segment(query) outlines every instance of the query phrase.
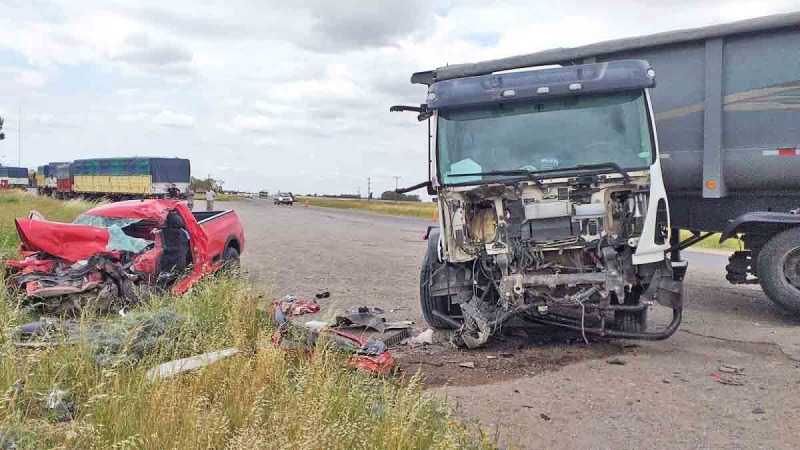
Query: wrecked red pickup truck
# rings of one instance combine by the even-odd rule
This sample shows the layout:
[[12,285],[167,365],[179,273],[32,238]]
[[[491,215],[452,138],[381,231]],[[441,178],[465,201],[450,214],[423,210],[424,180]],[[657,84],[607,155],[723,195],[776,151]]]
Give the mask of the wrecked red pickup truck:
[[182,202],[170,200],[133,200],[97,206],[79,217],[71,224],[45,221],[32,212],[30,219],[18,218],[15,222],[21,243],[20,259],[7,261],[10,285],[19,290],[27,302],[48,312],[58,314],[75,312],[94,302],[99,310],[106,311],[115,306],[136,303],[151,291],[169,290],[177,294],[183,294],[204,275],[217,271],[226,264],[237,261],[244,248],[243,227],[234,211],[191,212]]

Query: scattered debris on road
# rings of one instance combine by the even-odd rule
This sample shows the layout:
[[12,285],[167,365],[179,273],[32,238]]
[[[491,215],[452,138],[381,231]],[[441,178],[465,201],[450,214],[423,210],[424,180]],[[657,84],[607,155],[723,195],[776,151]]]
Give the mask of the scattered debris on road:
[[476,367],[474,362],[470,362],[463,362],[458,364],[460,367],[473,369]]
[[753,415],[754,414],[761,415],[761,414],[765,414],[767,412],[761,407],[757,407],[752,410]]
[[315,348],[320,338],[326,339],[330,342],[339,350],[351,353],[348,362],[348,367],[384,375],[391,375],[395,369],[395,361],[387,346],[384,342],[375,340],[365,340],[344,332],[325,327],[317,331],[296,324],[288,319],[283,313],[280,307],[275,306],[275,319],[277,327],[273,336],[273,345],[278,348],[297,349],[311,351]]
[[318,299],[322,299],[329,298],[331,294],[330,293],[329,291],[325,291],[320,293],[315,294],[315,297]]
[[727,364],[722,364],[718,369],[719,372],[730,374],[742,374],[744,371],[744,367]]
[[422,345],[426,344],[430,345],[433,344],[433,340],[434,330],[432,329],[427,329],[427,330],[411,338],[410,341],[413,344],[418,345]]
[[627,361],[621,358],[617,357],[613,357],[613,358],[608,359],[607,358],[606,363],[612,365],[618,365],[622,366],[627,364]]
[[289,316],[296,316],[316,313],[320,311],[320,307],[316,302],[312,301],[298,299],[296,296],[288,295],[275,302],[275,306],[280,308],[283,313]]
[[745,384],[745,381],[735,376],[724,376],[717,373],[711,373],[710,378],[715,381],[722,384],[736,386],[741,386]]
[[334,328],[365,328],[372,329],[383,334],[386,330],[411,328],[413,321],[401,321],[387,322],[385,318],[381,317],[377,314],[365,307],[357,312],[351,312],[345,316],[336,316]]
[[544,420],[549,422],[550,420],[551,422],[551,417],[549,415],[542,413],[541,412],[540,417]]

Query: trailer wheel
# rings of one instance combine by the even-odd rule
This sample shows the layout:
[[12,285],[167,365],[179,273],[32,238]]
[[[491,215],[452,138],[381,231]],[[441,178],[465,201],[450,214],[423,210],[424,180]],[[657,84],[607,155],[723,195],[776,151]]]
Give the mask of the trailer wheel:
[[438,234],[431,233],[429,237],[428,246],[427,250],[423,258],[420,276],[420,300],[423,317],[431,327],[439,329],[453,329],[454,327],[432,313],[438,311],[445,314],[448,314],[448,305],[449,299],[444,296],[430,296],[430,285],[433,275],[441,265],[438,261],[437,247],[438,243]]
[[792,228],[773,236],[760,250],[757,262],[758,277],[760,285],[771,300],[784,309],[800,315],[800,228]]

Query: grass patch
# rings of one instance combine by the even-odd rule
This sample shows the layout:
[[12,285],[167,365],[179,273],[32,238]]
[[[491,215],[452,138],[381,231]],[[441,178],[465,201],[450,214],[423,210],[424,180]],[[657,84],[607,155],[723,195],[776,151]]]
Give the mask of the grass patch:
[[[477,435],[457,420],[443,402],[423,392],[416,376],[397,381],[345,369],[345,356],[322,345],[312,355],[292,353],[270,347],[272,328],[267,301],[246,282],[231,275],[208,280],[184,298],[157,297],[124,319],[101,319],[85,316],[79,320],[82,339],[76,343],[35,351],[16,349],[12,344],[14,327],[21,322],[16,302],[2,290],[0,312],[0,436],[10,436],[19,448],[230,448],[475,448],[492,446],[487,442],[474,441]],[[146,381],[145,371],[161,362],[229,347],[239,348],[241,353],[205,368],[151,384]],[[64,390],[64,401],[74,405],[74,416],[68,422],[45,407],[47,395],[55,389]],[[98,360],[98,349],[114,349],[112,358],[104,351]],[[96,323],[103,323],[99,332]]]
[[[719,243],[720,235],[718,232],[689,248],[710,249],[724,251],[735,251],[743,249],[743,244],[739,238],[732,238],[727,240],[721,244]],[[692,233],[687,230],[681,230],[680,237],[682,241],[691,237]]]
[[[214,200],[223,202],[244,200],[246,197],[242,194],[216,194]],[[200,200],[204,201],[206,197],[202,196]]]
[[70,222],[76,217],[96,205],[96,203],[79,200],[62,201],[47,197],[42,197],[31,194],[14,191],[0,192],[0,259],[4,259],[9,256],[15,254],[19,241],[14,222],[14,218],[27,216],[30,210],[37,210],[49,220],[61,222]]
[[412,202],[376,200],[369,201],[365,200],[347,199],[339,199],[320,197],[298,197],[298,203],[302,204],[308,201],[309,205],[342,209],[367,211],[377,213],[426,219],[432,219],[437,207],[436,203],[430,202]]
[[[125,448],[148,449],[177,448],[318,448],[365,449],[437,448],[441,449],[486,448],[495,447],[478,428],[465,426],[440,399],[424,392],[417,377],[388,379],[346,369],[346,356],[322,344],[312,353],[274,349],[271,344],[273,330],[269,299],[241,275],[211,275],[185,296],[154,296],[122,317],[115,315],[99,317],[87,312],[63,327],[71,332],[56,336],[56,346],[35,350],[15,347],[17,327],[31,318],[6,288],[4,275],[0,272],[0,448]],[[33,207],[52,219],[68,221],[92,205],[84,202],[74,204],[20,195],[2,198],[0,222],[4,226]],[[202,369],[149,384],[145,372],[162,362],[231,347],[239,349],[240,353]],[[60,390],[62,410],[46,407]]]

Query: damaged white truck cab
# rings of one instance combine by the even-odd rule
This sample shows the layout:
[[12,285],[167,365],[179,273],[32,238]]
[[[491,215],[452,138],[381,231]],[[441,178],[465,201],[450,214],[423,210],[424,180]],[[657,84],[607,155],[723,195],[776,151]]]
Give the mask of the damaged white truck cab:
[[[620,61],[458,78],[429,83],[427,103],[419,108],[396,107],[392,110],[415,110],[430,124],[430,181],[424,184],[438,200],[440,230],[429,232],[429,246],[421,268],[421,302],[424,318],[434,327],[458,329],[461,342],[471,347],[480,346],[508,320],[516,316],[529,321],[580,330],[586,334],[638,339],[665,339],[675,332],[681,320],[683,267],[674,267],[666,257],[670,239],[669,209],[662,176],[648,88],[655,86],[655,74],[646,61]],[[672,322],[657,331],[648,329],[647,310],[654,301],[673,309]]]

